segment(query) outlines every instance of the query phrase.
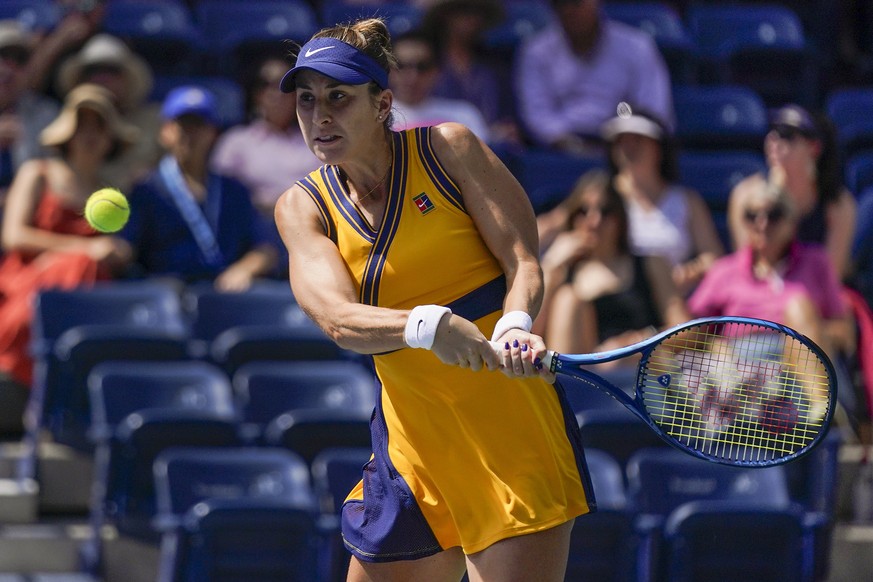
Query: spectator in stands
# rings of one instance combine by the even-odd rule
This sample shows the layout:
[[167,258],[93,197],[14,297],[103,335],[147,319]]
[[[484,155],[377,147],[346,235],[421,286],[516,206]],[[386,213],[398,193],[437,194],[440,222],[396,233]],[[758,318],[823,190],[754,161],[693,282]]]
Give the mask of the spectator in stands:
[[601,151],[600,129],[603,123],[612,117],[619,102],[628,102],[650,111],[673,129],[674,115],[669,71],[655,43],[649,34],[607,18],[601,11],[600,0],[550,0],[558,18],[556,22],[536,34],[519,49],[514,75],[520,118],[524,129],[537,144],[571,153],[588,154]]
[[63,95],[80,83],[93,83],[106,87],[115,97],[116,105],[127,122],[140,128],[141,139],[122,156],[108,165],[105,171],[106,180],[125,191],[136,181],[156,166],[161,154],[161,149],[157,136],[160,125],[159,107],[147,102],[153,83],[152,71],[146,61],[129,49],[125,43],[116,37],[103,33],[91,37],[81,50],[63,63],[57,77],[58,92]]
[[281,93],[279,83],[285,72],[294,65],[287,57],[267,56],[256,69],[256,74],[247,85],[250,120],[248,124],[228,129],[218,140],[212,158],[212,167],[218,173],[237,178],[251,190],[256,207],[272,222],[275,203],[281,194],[294,183],[320,166],[320,162],[309,149],[298,126],[294,94]]
[[674,285],[666,259],[657,256],[643,257],[632,253],[628,234],[629,221],[623,198],[611,185],[609,175],[601,170],[592,170],[580,179],[567,201],[567,217],[563,229],[545,252],[541,261],[545,284],[543,307],[533,329],[535,333],[542,333],[549,347],[560,352],[581,353],[618,348],[649,337],[662,327],[676,325],[689,319],[683,298]]
[[399,131],[414,127],[431,126],[444,122],[458,122],[468,127],[478,137],[486,142],[490,139],[487,123],[479,110],[472,104],[463,100],[442,98],[434,96],[434,89],[440,77],[440,65],[433,41],[426,35],[418,30],[394,38],[392,42],[397,61],[397,68],[391,71],[390,86],[394,94],[394,130]]
[[805,334],[832,354],[839,352],[850,353],[854,351],[854,326],[843,299],[839,279],[829,255],[821,245],[800,240],[801,215],[795,198],[779,184],[760,181],[745,193],[740,211],[743,246],[738,250],[717,260],[690,298],[689,306],[694,316],[717,316],[724,315],[756,317],[785,324]]
[[621,103],[617,116],[608,121],[602,128],[602,135],[608,144],[609,162],[614,187],[623,195],[628,212],[631,247],[633,254],[645,256],[658,255],[664,257],[672,267],[673,279],[679,291],[686,295],[697,284],[716,258],[725,253],[710,210],[701,196],[695,191],[680,185],[674,144],[664,125],[652,115],[639,110],[634,111],[625,103]]
[[214,281],[215,288],[225,291],[243,291],[259,277],[268,276],[276,264],[277,250],[268,225],[253,205],[249,190],[239,181],[209,171],[209,156],[219,132],[219,118],[214,94],[198,86],[182,86],[171,91],[164,100],[161,112],[164,120],[160,130],[160,139],[167,152],[156,170],[132,189],[129,203],[134,210],[122,234],[132,244],[136,266],[146,276],[171,278],[186,283],[197,281]]
[[806,109],[796,105],[787,105],[775,111],[771,117],[771,126],[764,142],[764,150],[770,175],[755,174],[739,182],[730,194],[728,213],[728,225],[735,249],[742,249],[748,242],[749,230],[743,224],[747,195],[760,189],[768,180],[784,187],[791,197],[799,219],[797,237],[802,242],[813,242],[823,244],[838,275],[844,279],[850,271],[850,256],[856,221],[856,203],[851,193],[843,184],[833,128],[825,117],[814,118]]
[[33,297],[42,288],[71,288],[108,278],[126,264],[131,255],[129,245],[117,236],[98,235],[82,217],[88,195],[106,184],[100,177],[100,167],[111,157],[136,140],[139,131],[123,121],[113,105],[111,95],[102,87],[85,84],[70,92],[59,115],[40,134],[42,145],[59,149],[59,158],[29,160],[21,166],[10,188],[0,236],[5,255],[0,263],[0,404],[0,429],[20,427],[21,415],[32,378],[32,361],[29,355],[29,334]]
[[488,123],[492,141],[519,144],[521,137],[515,118],[514,101],[512,95],[509,67],[488,56],[483,46],[483,37],[486,30],[504,19],[503,7],[498,0],[437,0],[424,14],[422,28],[434,41],[441,68],[439,78],[434,89],[434,95],[443,98],[464,100],[476,106]]
[[39,133],[57,116],[58,108],[55,102],[28,89],[25,84],[26,66],[31,53],[32,39],[15,20],[0,21],[0,206],[17,170],[25,160],[46,155],[47,151],[40,142]]
[[[103,24],[106,8],[106,0],[54,0],[61,15],[61,20],[50,30],[37,32],[38,42],[35,43],[33,55],[28,65],[27,80],[28,86],[34,91],[51,95],[53,81],[57,76],[59,67],[64,60],[82,48],[85,42],[98,32]],[[63,98],[63,94],[57,96]]]

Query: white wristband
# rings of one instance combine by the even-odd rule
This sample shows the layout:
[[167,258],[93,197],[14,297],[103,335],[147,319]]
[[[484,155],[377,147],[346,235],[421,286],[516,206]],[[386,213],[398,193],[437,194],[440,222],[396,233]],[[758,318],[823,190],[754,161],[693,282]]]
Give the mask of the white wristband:
[[529,332],[532,327],[532,319],[528,313],[521,311],[511,311],[504,314],[497,322],[495,326],[491,341],[498,341],[505,333],[511,329],[520,329]]
[[446,307],[437,305],[422,305],[413,308],[408,318],[404,333],[404,339],[407,345],[412,348],[416,348],[431,349],[435,339],[437,328],[444,315],[452,313],[450,309]]

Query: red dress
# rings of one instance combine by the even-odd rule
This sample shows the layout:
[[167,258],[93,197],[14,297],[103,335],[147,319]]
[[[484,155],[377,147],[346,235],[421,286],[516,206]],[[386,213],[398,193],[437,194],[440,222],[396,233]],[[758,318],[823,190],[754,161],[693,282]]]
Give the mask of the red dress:
[[[55,251],[47,251],[35,254],[18,251],[13,251],[0,258],[0,370],[10,375],[18,382],[30,386],[32,379],[32,360],[29,353],[30,335],[33,301],[37,291],[50,288],[64,289],[93,284],[96,280],[108,279],[109,273],[94,260],[82,253]],[[97,234],[86,222],[81,210],[65,207],[61,199],[50,191],[46,189],[37,207],[34,217],[34,227],[60,234],[83,236],[93,236]]]

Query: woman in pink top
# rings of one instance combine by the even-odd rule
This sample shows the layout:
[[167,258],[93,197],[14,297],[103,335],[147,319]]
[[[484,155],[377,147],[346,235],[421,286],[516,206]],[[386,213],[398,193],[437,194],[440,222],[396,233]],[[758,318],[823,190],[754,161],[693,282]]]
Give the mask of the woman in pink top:
[[854,325],[842,297],[841,285],[827,252],[819,245],[800,243],[797,239],[799,216],[791,198],[784,189],[765,183],[746,197],[742,214],[742,224],[747,242],[741,249],[716,261],[689,299],[688,306],[693,315],[700,317],[725,315],[755,317],[785,324],[807,335],[831,354],[848,353],[854,350]]

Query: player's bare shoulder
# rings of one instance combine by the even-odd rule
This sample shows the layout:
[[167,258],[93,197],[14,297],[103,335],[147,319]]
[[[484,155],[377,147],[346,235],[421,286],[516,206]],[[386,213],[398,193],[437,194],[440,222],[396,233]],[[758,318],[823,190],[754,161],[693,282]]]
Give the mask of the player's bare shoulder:
[[278,198],[274,210],[274,217],[280,232],[284,238],[286,234],[297,233],[315,228],[322,233],[326,232],[322,217],[317,206],[307,191],[298,183],[289,188]]

